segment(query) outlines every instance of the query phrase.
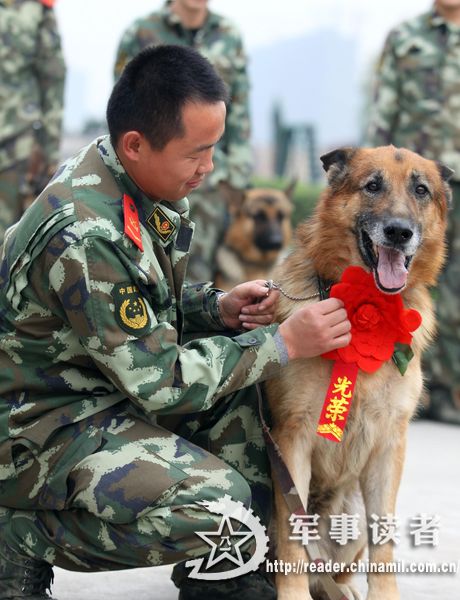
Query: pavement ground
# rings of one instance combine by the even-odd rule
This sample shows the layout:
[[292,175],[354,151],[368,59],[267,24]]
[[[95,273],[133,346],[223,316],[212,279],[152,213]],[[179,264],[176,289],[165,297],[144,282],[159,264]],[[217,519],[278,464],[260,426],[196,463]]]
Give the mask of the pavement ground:
[[[410,424],[405,466],[397,504],[397,516],[400,522],[400,541],[395,550],[395,559],[423,569],[427,563],[440,567],[444,563],[455,563],[457,574],[399,574],[398,581],[402,600],[453,600],[460,598],[460,427],[428,421],[421,420]],[[126,600],[131,597],[137,600],[177,600],[177,590],[170,580],[171,566],[164,566],[123,571],[85,574],[55,569],[55,581],[52,595],[58,600]],[[433,539],[418,545],[413,544],[413,536],[409,535],[412,519],[422,514],[439,518],[438,543],[433,546]],[[359,589],[365,596],[366,586],[365,575],[356,575]]]

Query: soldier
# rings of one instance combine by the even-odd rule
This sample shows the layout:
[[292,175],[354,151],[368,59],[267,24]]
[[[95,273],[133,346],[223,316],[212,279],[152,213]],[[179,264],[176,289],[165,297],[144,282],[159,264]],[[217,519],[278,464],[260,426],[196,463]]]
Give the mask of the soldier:
[[6,228],[17,221],[30,202],[46,185],[57,166],[60,141],[65,73],[65,66],[61,50],[60,39],[53,10],[53,0],[0,0],[0,243],[2,243]]
[[168,44],[187,45],[193,47],[210,60],[229,88],[231,102],[228,107],[225,134],[217,146],[214,158],[214,171],[201,188],[190,195],[190,210],[196,233],[191,251],[188,273],[190,281],[205,281],[214,279],[215,269],[215,253],[224,233],[227,213],[224,197],[219,191],[219,183],[225,181],[235,188],[241,190],[248,187],[252,165],[250,144],[249,97],[249,85],[247,71],[247,62],[240,34],[234,25],[226,18],[208,10],[208,0],[168,0],[162,9],[134,22],[123,35],[117,53],[114,76],[118,78],[125,64],[142,49],[149,45]]
[[[196,502],[228,496],[251,507],[266,524],[269,518],[271,491],[268,463],[257,409],[255,384],[276,374],[289,359],[315,355],[350,342],[350,326],[340,300],[330,299],[305,307],[281,325],[271,324],[277,292],[267,292],[261,281],[243,283],[226,294],[205,285],[183,285],[193,226],[189,220],[186,193],[195,188],[212,169],[212,153],[224,130],[226,88],[207,60],[191,48],[167,45],[146,49],[128,64],[110,96],[107,112],[109,135],[98,139],[66,162],[15,227],[8,230],[0,263],[0,508],[0,596],[2,600],[47,598],[54,565],[77,571],[110,570],[172,563],[209,552],[209,548],[195,532],[215,528],[219,519]],[[233,581],[193,581],[179,565],[174,574],[183,600],[198,598],[276,598],[272,585],[257,571]],[[205,330],[210,336],[183,343],[183,334]]]
[[427,415],[438,419],[460,423],[460,46],[460,0],[436,0],[432,10],[402,24],[390,32],[386,41],[379,65],[374,106],[367,136],[369,144],[374,146],[390,144],[411,149],[429,158],[442,161],[456,171],[451,182],[453,194],[453,209],[450,214],[447,238],[447,261],[436,291],[438,334],[434,344],[425,357],[424,366],[430,398]]

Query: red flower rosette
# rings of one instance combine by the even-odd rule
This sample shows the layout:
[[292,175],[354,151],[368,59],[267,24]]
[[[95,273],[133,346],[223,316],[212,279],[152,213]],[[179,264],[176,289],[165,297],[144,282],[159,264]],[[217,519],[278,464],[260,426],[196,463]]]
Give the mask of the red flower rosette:
[[405,309],[400,294],[385,294],[377,288],[372,274],[357,266],[350,266],[344,272],[340,282],[332,286],[330,296],[343,300],[351,325],[351,341],[348,346],[323,354],[323,358],[342,361],[346,363],[356,363],[361,370],[370,373],[375,372],[383,363],[392,357],[396,343],[411,345],[412,334],[420,325],[422,320],[420,314],[415,309]]
[[381,365],[392,357],[397,343],[411,345],[412,333],[421,325],[421,316],[416,310],[404,308],[401,296],[397,294],[392,295],[383,293],[376,287],[373,275],[360,267],[350,266],[344,272],[340,282],[331,288],[330,296],[343,300],[351,326],[351,341],[348,346],[323,354],[323,358],[335,360],[331,378],[319,420],[317,430],[318,435],[337,442],[342,440],[348,414],[350,409],[359,368],[368,373],[374,373]]

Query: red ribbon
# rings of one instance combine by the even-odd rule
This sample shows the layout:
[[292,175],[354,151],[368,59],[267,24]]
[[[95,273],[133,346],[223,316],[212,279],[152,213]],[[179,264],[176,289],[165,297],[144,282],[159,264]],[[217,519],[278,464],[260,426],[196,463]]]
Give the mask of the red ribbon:
[[358,367],[356,363],[346,363],[340,360],[335,360],[329,386],[327,392],[318,424],[317,431],[318,435],[336,442],[341,441],[351,405],[355,385],[358,373]]
[[372,274],[357,266],[350,266],[343,273],[340,281],[331,288],[330,296],[342,299],[351,324],[351,342],[346,347],[323,354],[324,358],[335,360],[330,382],[317,429],[318,434],[334,441],[341,441],[348,414],[359,369],[372,374],[392,357],[396,343],[408,345],[412,340],[412,332],[421,325],[421,315],[415,309],[405,309],[400,294],[387,295],[377,288]]

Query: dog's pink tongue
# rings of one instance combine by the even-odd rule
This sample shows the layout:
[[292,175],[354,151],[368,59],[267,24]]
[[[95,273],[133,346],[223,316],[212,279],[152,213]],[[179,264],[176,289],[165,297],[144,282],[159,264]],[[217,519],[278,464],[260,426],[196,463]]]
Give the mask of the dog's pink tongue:
[[406,283],[408,272],[405,266],[405,258],[404,254],[397,250],[379,246],[378,251],[378,262],[377,269],[379,281],[382,287],[389,289],[398,289],[403,287]]

